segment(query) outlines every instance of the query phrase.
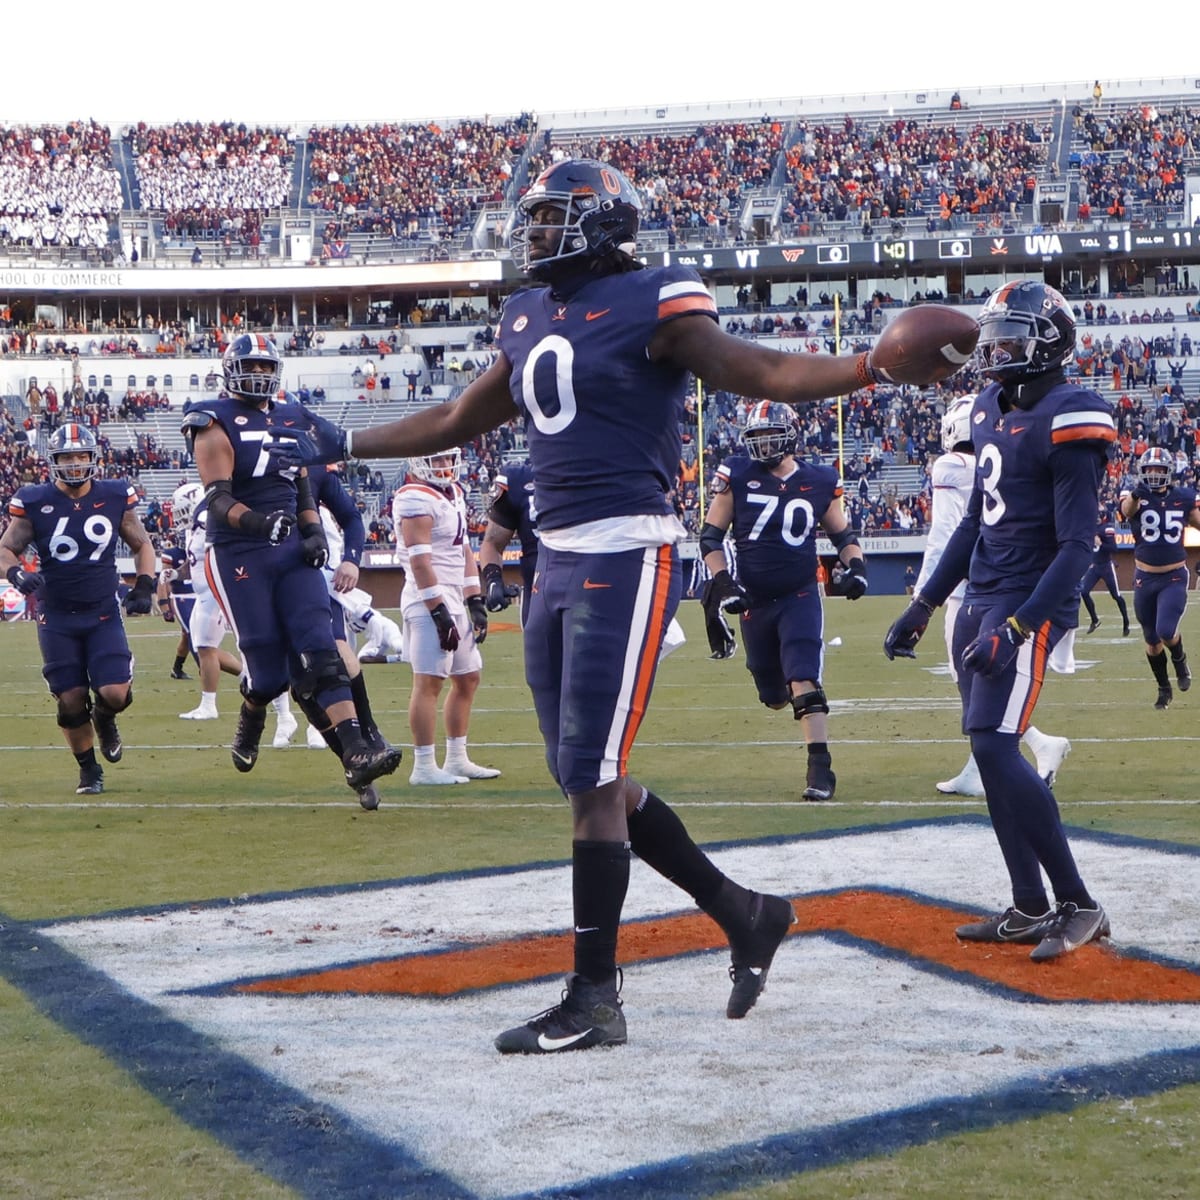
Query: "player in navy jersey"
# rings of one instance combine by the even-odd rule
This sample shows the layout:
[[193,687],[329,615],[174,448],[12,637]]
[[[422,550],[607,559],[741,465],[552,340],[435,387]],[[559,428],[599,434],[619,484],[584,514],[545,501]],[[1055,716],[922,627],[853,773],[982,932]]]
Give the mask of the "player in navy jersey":
[[1134,609],[1142,632],[1149,664],[1159,689],[1154,708],[1166,709],[1174,697],[1167,670],[1168,650],[1180,692],[1186,692],[1191,687],[1191,675],[1179,627],[1186,607],[1189,574],[1183,540],[1184,526],[1200,527],[1200,512],[1195,488],[1171,484],[1174,471],[1173,457],[1166,450],[1155,447],[1144,452],[1138,460],[1138,484],[1120,499],[1120,513],[1133,529],[1135,545]]
[[515,535],[520,543],[520,569],[522,578],[521,621],[523,626],[527,618],[538,555],[538,543],[533,473],[528,462],[506,464],[496,475],[490,497],[487,526],[481,544],[478,559],[486,606],[489,612],[501,611],[509,606],[510,600],[506,592],[502,571],[503,553]]
[[[105,761],[117,763],[124,752],[115,717],[132,703],[132,660],[117,601],[118,577],[116,562],[118,542],[124,542],[133,553],[136,581],[124,599],[126,614],[146,614],[151,610],[155,553],[136,510],[137,494],[128,481],[100,479],[98,447],[92,433],[71,422],[53,431],[48,446],[50,481],[19,488],[8,506],[12,520],[0,541],[0,567],[11,585],[27,596],[39,592],[38,631],[45,680],[57,704],[57,721],[80,768],[78,795],[104,792],[104,772],[95,755],[96,737]],[[42,568],[35,573],[21,566],[20,556],[31,545],[37,550]]]
[[293,439],[292,463],[432,454],[522,416],[535,480],[540,550],[525,634],[525,661],[550,771],[572,805],[575,962],[561,1003],[496,1039],[501,1052],[546,1053],[624,1043],[627,1029],[618,996],[617,935],[633,852],[688,893],[730,940],[733,986],[725,1011],[738,1019],[753,1007],[794,914],[787,899],[752,892],[724,876],[693,842],[673,810],[628,775],[628,757],[648,703],[660,649],[681,594],[678,542],[686,536],[669,499],[681,452],[680,423],[693,374],[716,388],[795,404],[851,392],[879,375],[870,354],[848,357],[782,354],[721,332],[712,295],[693,268],[674,265],[647,269],[633,256],[642,202],[622,173],[599,161],[563,160],[542,173],[518,203],[510,238],[514,258],[533,285],[509,298],[499,328],[496,359],[457,399],[396,422],[350,433],[318,418],[311,435]]
[[[189,639],[187,619],[180,618],[179,609],[181,604],[190,611],[192,591],[186,568],[187,554],[184,544],[172,544],[161,547],[160,555],[161,566],[156,593],[157,607],[162,618],[169,623],[179,623],[180,631],[170,678],[187,681],[190,677],[184,670],[188,655],[194,652]],[[183,528],[178,514],[172,511],[175,533],[182,543],[186,541],[187,529]],[[202,496],[203,488],[197,485],[184,485],[198,488]]]
[[[1013,904],[1003,914],[959,927],[956,934],[966,940],[1032,944],[1034,961],[1051,960],[1109,932],[1109,920],[1080,877],[1051,789],[1019,751],[1019,739],[1031,720],[1050,656],[1078,622],[1078,583],[1090,559],[1100,485],[1115,432],[1110,407],[1099,395],[1067,381],[1063,369],[1075,346],[1075,323],[1060,293],[1038,281],[1006,283],[992,295],[981,315],[977,360],[980,373],[992,382],[978,394],[971,417],[971,438],[976,454],[975,485],[964,516],[935,569],[884,638],[887,657],[910,657],[932,614],[965,576],[968,587],[953,633],[964,724],[986,794],[989,813],[1010,876]],[[1041,871],[1045,870],[1058,904],[1050,908]]]
[[1097,582],[1102,582],[1116,603],[1122,618],[1122,636],[1129,636],[1129,618],[1126,603],[1121,594],[1112,555],[1117,551],[1116,526],[1107,518],[1107,514],[1101,511],[1093,545],[1093,558],[1081,582],[1081,598],[1089,617],[1089,634],[1095,631],[1102,623],[1090,594]]
[[194,457],[208,501],[206,575],[235,635],[243,663],[241,713],[231,752],[236,769],[249,772],[257,760],[268,705],[291,684],[299,697],[320,707],[337,734],[347,783],[356,790],[397,768],[401,752],[381,742],[368,742],[356,714],[350,680],[333,636],[329,595],[322,570],[329,551],[307,475],[279,461],[274,452],[276,430],[303,426],[312,416],[301,405],[276,404],[283,366],[273,342],[260,334],[241,334],[230,343],[222,359],[228,397],[199,402],[185,411],[184,428],[192,436]]
[[[861,548],[844,514],[837,470],[796,460],[799,426],[791,407],[763,400],[751,409],[742,438],[748,457],[730,457],[718,468],[706,520],[700,535],[700,548],[712,578],[705,586],[704,603],[713,657],[729,657],[734,643],[722,613],[737,611],[749,669],[763,704],[775,710],[790,704],[807,746],[805,800],[829,800],[837,784],[827,738],[828,703],[822,684],[824,651],[821,589],[817,581],[816,537],[818,525],[831,540],[841,561],[829,583],[832,592],[856,600],[867,592],[866,567]],[[723,546],[730,529],[737,555],[737,579],[731,577]]]

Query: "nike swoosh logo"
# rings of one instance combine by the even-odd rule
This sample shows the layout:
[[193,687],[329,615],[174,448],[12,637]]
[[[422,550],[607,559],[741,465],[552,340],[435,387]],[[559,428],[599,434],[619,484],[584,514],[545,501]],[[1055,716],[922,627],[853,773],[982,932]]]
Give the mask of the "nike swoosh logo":
[[245,763],[250,763],[253,761],[252,756],[242,754],[235,750],[231,750],[231,754],[239,761]]
[[1025,431],[1029,427],[1023,426],[1019,426],[1017,427],[1013,427],[1009,432],[1014,435],[1019,434]]
[[598,319],[602,317],[611,311],[611,307],[596,312],[588,311],[585,318],[588,322]]
[[591,1027],[583,1032],[560,1038],[551,1038],[544,1034],[538,1034],[538,1047],[544,1051],[553,1051],[565,1049],[575,1044],[592,1032]]
[[586,578],[583,584],[583,588],[587,590],[607,588],[611,588],[613,585],[609,583],[599,582],[593,582]]

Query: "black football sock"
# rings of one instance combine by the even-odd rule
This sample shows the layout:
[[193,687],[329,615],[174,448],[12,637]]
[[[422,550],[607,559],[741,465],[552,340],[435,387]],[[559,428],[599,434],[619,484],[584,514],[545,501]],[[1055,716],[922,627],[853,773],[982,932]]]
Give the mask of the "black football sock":
[[187,659],[187,654],[182,655],[176,655],[174,663],[174,671],[177,673],[183,672],[182,671]]
[[89,747],[87,750],[73,753],[79,766],[84,769],[96,768],[97,761],[94,747]]
[[362,752],[367,749],[358,718],[348,718],[335,726],[333,731],[343,749],[343,761],[348,755]]
[[1124,628],[1128,629],[1129,625],[1129,620],[1128,611],[1126,603],[1122,597],[1118,596],[1116,602],[1121,615]]
[[574,970],[587,981],[602,984],[613,982],[616,974],[616,947],[621,914],[628,886],[630,869],[630,843],[611,841],[578,841],[573,842],[572,882],[575,927],[574,936]]
[[1181,636],[1176,643],[1168,647],[1171,657],[1172,663],[1177,665],[1186,661],[1186,654]]
[[379,738],[380,734],[373,716],[364,676],[361,672],[350,681],[350,689],[355,708],[364,737],[369,741],[373,741]]
[[656,871],[691,895],[701,909],[706,910],[716,896],[725,876],[694,843],[680,819],[668,805],[655,795],[647,791],[627,821],[632,851]]
[[1094,603],[1089,595],[1083,593],[1082,598],[1083,603],[1088,615],[1090,622],[1095,622],[1098,617],[1097,611]]
[[820,743],[815,742],[807,744],[807,752],[809,757],[822,756],[829,756],[828,744],[823,742]]
[[1170,686],[1167,669],[1167,657],[1165,649],[1155,654],[1147,654],[1148,661],[1155,678],[1161,688],[1166,688]]

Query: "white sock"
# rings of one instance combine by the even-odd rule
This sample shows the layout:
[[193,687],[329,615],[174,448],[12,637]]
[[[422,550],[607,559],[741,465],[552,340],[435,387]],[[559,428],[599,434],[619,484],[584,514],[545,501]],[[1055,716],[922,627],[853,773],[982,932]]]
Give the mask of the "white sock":
[[446,742],[446,758],[467,759],[467,752],[466,747],[467,739],[465,735],[461,737],[447,737]]
[[278,717],[279,716],[290,714],[289,697],[286,691],[271,701],[271,705]]
[[202,692],[201,707],[207,709],[216,709],[216,692]]
[[1042,740],[1044,735],[1035,727],[1030,724],[1020,739],[1032,749],[1035,749],[1038,743]]
[[420,760],[433,761],[435,757],[435,746],[431,744],[430,745],[414,746],[414,760]]

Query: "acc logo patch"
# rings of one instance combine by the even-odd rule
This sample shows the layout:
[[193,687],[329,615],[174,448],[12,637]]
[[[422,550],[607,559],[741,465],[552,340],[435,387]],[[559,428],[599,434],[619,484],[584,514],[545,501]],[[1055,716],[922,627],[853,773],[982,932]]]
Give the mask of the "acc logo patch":
[[518,317],[517,317],[512,326],[514,332],[519,333],[527,327],[528,323],[528,318],[523,315]]
[[[622,1047],[546,1059],[499,1056],[491,1038],[556,1001],[571,960],[571,888],[567,863],[127,913],[0,932],[0,969],[76,1034],[99,1045],[193,1124],[209,1129],[270,1173],[307,1195],[303,1164],[321,1156],[324,1195],[379,1193],[495,1200],[550,1192],[581,1197],[644,1194],[708,1195],[744,1184],[747,1154],[763,1180],[1004,1120],[1200,1081],[1200,851],[1075,831],[1080,870],[1112,919],[1114,944],[1086,946],[1054,964],[1033,964],[1025,946],[961,944],[952,931],[964,918],[1008,905],[1007,877],[987,821],[962,818],[728,846],[713,852],[719,867],[748,885],[792,897],[799,921],[774,958],[769,986],[745,1021],[726,1021],[728,951],[720,930],[667,881],[635,861],[619,948],[630,1042]],[[568,1109],[588,1112],[587,1121],[561,1119]],[[743,1103],[751,1089],[771,1103]]]

